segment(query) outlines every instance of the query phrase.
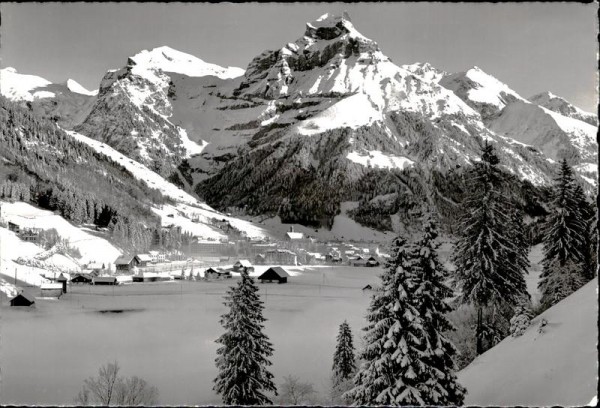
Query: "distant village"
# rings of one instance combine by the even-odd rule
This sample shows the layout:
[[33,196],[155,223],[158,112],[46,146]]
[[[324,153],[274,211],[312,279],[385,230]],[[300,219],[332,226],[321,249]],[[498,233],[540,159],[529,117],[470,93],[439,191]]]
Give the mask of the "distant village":
[[[159,248],[143,253],[125,253],[115,259],[107,259],[102,262],[94,262],[81,265],[73,258],[73,265],[79,266],[68,268],[45,267],[43,260],[60,250],[59,244],[33,258],[24,259],[18,258],[15,262],[48,270],[43,277],[48,281],[41,286],[42,297],[59,297],[68,290],[68,285],[116,285],[130,283],[182,280],[210,281],[232,278],[232,273],[253,272],[255,265],[273,266],[257,277],[260,282],[270,282],[287,283],[289,275],[285,268],[289,266],[312,265],[341,265],[359,267],[379,267],[388,255],[380,252],[378,247],[375,243],[323,242],[290,228],[279,240],[260,240],[252,239],[236,234],[229,224],[224,220],[217,225],[225,232],[231,232],[234,239],[217,241],[195,239],[188,245],[178,250],[164,250]],[[23,241],[39,244],[44,230],[22,225],[15,218],[7,222],[8,229],[16,234]],[[27,303],[24,298],[17,301]]]

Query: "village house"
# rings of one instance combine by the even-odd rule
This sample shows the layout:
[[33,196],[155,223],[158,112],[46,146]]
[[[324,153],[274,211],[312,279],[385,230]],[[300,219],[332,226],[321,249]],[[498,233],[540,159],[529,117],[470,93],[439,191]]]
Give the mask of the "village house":
[[257,264],[270,264],[293,265],[297,265],[297,255],[293,252],[289,250],[285,249],[272,249],[274,250],[269,250],[262,254],[257,255],[255,262]]
[[257,278],[262,284],[266,281],[270,282],[275,281],[279,283],[287,283],[287,279],[290,275],[281,267],[271,267]]
[[23,306],[27,307],[32,305],[36,302],[35,301],[33,297],[23,292],[21,292],[14,297],[9,301],[11,307]]
[[206,279],[227,279],[232,277],[231,272],[227,270],[222,270],[224,269],[209,267],[204,273],[205,280]]
[[376,267],[380,265],[380,262],[372,256],[365,258],[359,256],[352,259],[351,258],[350,263],[352,266],[359,267]]
[[115,260],[115,267],[117,272],[131,272],[140,265],[140,259],[135,255],[123,255]]
[[137,254],[136,256],[139,262],[139,267],[146,267],[152,261],[152,257],[148,254]]
[[247,260],[243,259],[236,262],[233,266],[233,271],[238,272],[240,272],[244,270],[244,268],[247,272],[251,272],[254,271],[254,267],[252,265],[249,260]]
[[71,283],[78,284],[91,284],[92,282],[92,276],[88,274],[83,273],[75,275],[71,280]]
[[290,226],[290,230],[286,233],[285,237],[286,241],[300,241],[304,239],[304,234],[300,232],[295,232],[293,226]]

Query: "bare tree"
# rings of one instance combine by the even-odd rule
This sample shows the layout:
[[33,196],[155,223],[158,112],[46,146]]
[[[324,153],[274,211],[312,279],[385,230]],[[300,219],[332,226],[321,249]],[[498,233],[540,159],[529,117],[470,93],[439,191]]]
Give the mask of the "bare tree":
[[289,374],[288,376],[284,377],[284,382],[280,388],[280,401],[282,404],[297,405],[308,405],[310,396],[316,393],[312,384],[300,382],[298,378]]
[[158,391],[156,387],[150,385],[144,380],[136,376],[125,378],[118,376],[120,368],[117,361],[104,365],[99,369],[97,377],[90,377],[84,381],[84,385],[75,399],[75,403],[79,405],[127,405],[131,406],[138,405],[156,405],[158,402]]

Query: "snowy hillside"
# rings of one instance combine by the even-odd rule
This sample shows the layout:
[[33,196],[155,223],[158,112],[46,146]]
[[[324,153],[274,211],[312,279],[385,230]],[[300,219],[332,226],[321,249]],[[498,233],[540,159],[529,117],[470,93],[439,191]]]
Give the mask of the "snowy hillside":
[[510,103],[519,100],[524,100],[521,96],[494,77],[475,66],[467,71],[444,76],[439,82],[444,87],[454,92],[470,106],[476,110],[485,118],[497,113]]
[[115,247],[106,240],[93,235],[81,229],[74,226],[63,218],[49,211],[39,209],[23,202],[18,202],[10,203],[2,202],[2,216],[4,220],[13,222],[25,228],[36,228],[47,230],[54,228],[62,238],[69,240],[71,246],[78,249],[81,254],[81,262],[85,263],[90,262],[111,263],[122,253],[119,249]]
[[[458,374],[458,381],[469,390],[464,404],[484,406],[582,406],[588,404],[597,394],[597,378],[598,300],[597,282],[594,280],[533,320],[528,330],[519,338],[510,337],[477,358],[467,367]],[[538,329],[543,318],[548,322],[541,334]]]
[[565,157],[572,163],[576,164],[583,163],[597,163],[597,145],[596,140],[597,128],[589,124],[576,119],[570,118],[537,105],[524,101],[517,101],[510,104],[500,112],[498,116],[492,120],[488,127],[493,131],[521,142],[534,146],[540,150],[550,159],[559,160]]
[[[249,222],[230,217],[216,211],[160,176],[143,165],[131,159],[107,145],[73,131],[66,131],[75,139],[86,144],[124,167],[136,178],[152,188],[158,189],[162,194],[174,200],[176,205],[164,205],[160,208],[152,209],[160,217],[163,225],[173,225],[180,226],[183,230],[205,239],[221,239],[227,236],[218,229],[211,225],[213,220],[227,220],[235,228],[245,233],[252,238],[263,238],[270,235],[265,229],[256,226]],[[191,221],[195,218],[199,219],[197,223]]]

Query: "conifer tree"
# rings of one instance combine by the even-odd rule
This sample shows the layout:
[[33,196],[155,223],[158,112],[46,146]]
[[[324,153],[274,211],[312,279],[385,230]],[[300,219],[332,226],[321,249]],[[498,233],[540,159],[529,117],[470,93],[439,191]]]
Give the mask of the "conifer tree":
[[364,362],[354,379],[355,387],[344,395],[358,405],[459,405],[463,403],[464,389],[456,383],[451,358],[455,350],[441,332],[448,329],[450,325],[443,315],[447,308],[442,299],[450,293],[441,282],[441,274],[435,253],[435,246],[430,240],[436,235],[430,229],[418,246],[408,244],[405,238],[399,236],[392,242],[391,256],[381,277],[383,285],[375,292],[368,311],[365,339],[366,347],[359,355]]
[[522,296],[528,296],[524,275],[529,264],[526,251],[523,247],[525,240],[521,238],[520,243],[516,238],[523,234],[523,230],[514,224],[518,224],[511,205],[501,192],[502,176],[498,167],[499,161],[492,146],[486,142],[482,149],[481,161],[475,164],[470,181],[472,190],[465,203],[465,211],[460,228],[461,234],[455,246],[454,261],[457,268],[454,277],[454,283],[460,293],[457,299],[460,304],[473,304],[477,310],[477,328],[476,332],[477,354],[483,353],[483,308],[490,306],[496,307],[504,303],[515,305]]
[[563,158],[552,196],[551,211],[545,222],[544,247],[543,269],[538,286],[542,295],[540,302],[544,307],[550,307],[580,287],[585,281],[584,265],[588,259],[585,253],[590,249],[586,247],[591,244],[585,219],[588,211],[583,191],[578,188],[571,169],[566,160]]
[[253,280],[247,273],[241,272],[241,278],[236,287],[229,289],[225,297],[225,305],[229,308],[228,312],[221,317],[221,323],[225,330],[224,334],[215,341],[221,345],[217,351],[216,365],[219,373],[215,380],[214,390],[221,395],[225,405],[264,405],[273,403],[267,394],[271,393],[278,394],[273,380],[273,376],[266,368],[272,364],[268,358],[272,356],[273,348],[268,338],[263,332],[265,319],[262,314],[264,307],[258,295],[258,289]]
[[337,386],[341,382],[346,380],[352,377],[356,369],[355,358],[352,334],[349,324],[345,321],[340,325],[337,339],[337,343],[333,361],[334,386]]
[[465,393],[465,389],[456,381],[454,357],[457,353],[455,346],[449,340],[444,333],[455,329],[445,315],[452,310],[445,300],[453,296],[453,291],[444,284],[444,278],[448,275],[438,257],[437,250],[439,248],[437,226],[430,212],[425,214],[423,221],[423,236],[417,244],[418,265],[420,270],[419,286],[415,289],[420,298],[417,302],[420,317],[424,320],[426,334],[424,362],[432,368],[431,377],[428,382],[431,388],[428,404],[439,405],[462,405]]

